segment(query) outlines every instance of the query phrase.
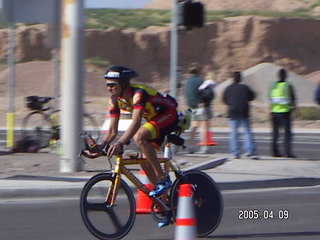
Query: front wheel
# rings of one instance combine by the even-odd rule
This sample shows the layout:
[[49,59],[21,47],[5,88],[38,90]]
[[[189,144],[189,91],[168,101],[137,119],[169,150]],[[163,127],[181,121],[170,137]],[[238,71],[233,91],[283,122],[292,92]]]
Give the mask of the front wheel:
[[176,217],[178,201],[179,193],[179,186],[182,184],[189,183],[193,185],[194,187],[193,203],[195,210],[197,225],[197,233],[198,237],[206,237],[216,229],[221,221],[223,209],[223,202],[222,197],[217,185],[212,178],[203,172],[195,170],[191,170],[183,173],[180,177],[176,179],[171,189],[170,196],[170,201],[171,207],[173,210],[174,219]]
[[135,199],[131,189],[121,178],[121,180],[117,197],[116,202],[113,206],[109,206],[106,199],[110,189],[114,184],[115,179],[111,173],[101,173],[88,180],[82,191],[80,199],[80,208],[83,221],[88,230],[96,237],[103,240],[110,239],[121,239],[130,231],[134,223],[136,215],[135,208]]

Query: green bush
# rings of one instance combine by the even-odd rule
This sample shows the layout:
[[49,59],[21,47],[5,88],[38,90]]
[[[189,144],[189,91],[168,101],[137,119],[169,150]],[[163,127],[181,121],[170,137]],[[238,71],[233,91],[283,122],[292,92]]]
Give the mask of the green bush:
[[84,61],[87,63],[95,65],[101,67],[106,67],[110,66],[110,62],[106,60],[104,60],[99,57],[91,57],[93,58],[88,58]]
[[130,28],[141,29],[145,28],[149,26],[161,26],[169,24],[171,21],[171,11],[167,10],[134,9],[133,9],[88,9],[86,12],[86,17],[87,19],[86,24],[86,28],[97,29],[106,29],[110,27],[115,27],[121,29]]
[[[138,29],[142,29],[151,26],[168,26],[171,22],[171,10],[140,9],[86,9],[85,12],[86,21],[85,28],[90,29],[106,29],[110,27],[115,27],[119,29],[133,28]],[[297,17],[302,18],[315,18],[314,14],[311,12],[314,8],[320,5],[320,0],[307,8],[301,8],[288,12],[282,12],[262,10],[247,11],[245,10],[235,10],[213,11],[205,11],[205,21],[208,22],[219,21],[226,17],[243,16],[260,16],[278,18],[282,17],[287,18]],[[0,20],[0,28],[7,28],[8,24]],[[0,19],[2,14],[0,9]],[[317,18],[320,18],[319,14]]]
[[320,118],[320,109],[317,107],[299,107],[294,111],[293,112],[293,116],[292,114],[293,119],[298,120],[319,120]]

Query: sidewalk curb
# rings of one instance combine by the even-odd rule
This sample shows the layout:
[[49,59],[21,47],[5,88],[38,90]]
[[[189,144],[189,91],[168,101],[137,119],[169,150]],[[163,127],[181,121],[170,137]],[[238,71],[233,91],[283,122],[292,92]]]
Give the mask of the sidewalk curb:
[[266,189],[275,188],[296,187],[308,187],[313,186],[320,185],[320,178],[305,178],[301,177],[303,178],[288,178],[269,180],[248,181],[236,182],[227,182],[217,183],[221,191],[222,190],[234,190],[253,189]]
[[[25,180],[38,182],[43,181],[48,185],[39,187],[36,186],[24,188],[21,186],[18,188],[12,188],[8,187],[4,188],[0,188],[0,195],[2,200],[15,199],[22,199],[26,198],[30,199],[45,198],[80,198],[82,189],[88,179],[96,174],[88,174],[87,176],[77,177],[41,176],[34,176],[22,175],[14,177],[0,179],[0,181],[25,181]],[[320,178],[304,177],[294,177],[292,178],[272,179],[247,181],[229,182],[217,182],[217,184],[222,191],[229,190],[262,189],[266,189],[288,187],[303,187],[320,185]],[[225,163],[227,159],[226,157],[219,157],[221,158],[211,159],[191,166],[181,167],[183,171],[194,170],[201,170],[203,171],[217,167]],[[135,187],[131,186],[134,193],[135,191]],[[73,183],[72,187],[67,185]],[[62,182],[59,186],[58,182]],[[55,185],[51,183],[58,183]],[[46,186],[50,185],[50,187]]]

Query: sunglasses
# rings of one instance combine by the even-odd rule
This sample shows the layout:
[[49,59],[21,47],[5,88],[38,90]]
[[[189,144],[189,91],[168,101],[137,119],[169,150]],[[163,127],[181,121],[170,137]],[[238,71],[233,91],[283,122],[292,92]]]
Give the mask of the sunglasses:
[[109,87],[114,87],[119,84],[117,83],[111,82],[113,83],[106,83],[106,86]]

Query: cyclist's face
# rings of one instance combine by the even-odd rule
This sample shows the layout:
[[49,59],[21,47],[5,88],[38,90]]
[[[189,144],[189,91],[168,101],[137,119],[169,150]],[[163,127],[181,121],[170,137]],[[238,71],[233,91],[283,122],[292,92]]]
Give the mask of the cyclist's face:
[[111,80],[107,80],[106,83],[107,88],[109,92],[113,95],[118,96],[120,96],[121,92],[121,88],[119,83],[116,81]]

